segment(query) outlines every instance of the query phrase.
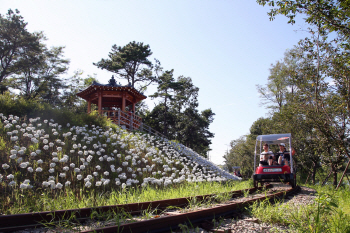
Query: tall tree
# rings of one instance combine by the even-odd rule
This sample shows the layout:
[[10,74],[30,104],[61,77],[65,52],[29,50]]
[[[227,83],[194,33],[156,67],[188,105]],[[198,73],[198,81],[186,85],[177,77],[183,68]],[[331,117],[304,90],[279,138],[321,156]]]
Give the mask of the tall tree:
[[[41,44],[42,49],[39,53],[28,55],[30,56],[25,55],[22,60],[24,64],[22,70],[18,75],[13,75],[10,81],[10,87],[19,90],[21,95],[28,99],[39,98],[49,103],[53,103],[58,104],[61,94],[68,87],[64,84],[67,80],[62,79],[60,76],[65,73],[68,69],[69,60],[65,59],[63,56],[63,47],[52,47],[51,49],[47,49],[45,44]],[[33,57],[37,59],[38,63],[33,66],[29,60]]]
[[163,134],[168,137],[168,127],[169,125],[168,120],[170,120],[169,106],[171,101],[174,101],[173,93],[178,90],[183,88],[178,81],[177,83],[173,77],[173,73],[174,69],[169,71],[165,71],[158,79],[158,83],[157,92],[156,92],[152,95],[150,95],[150,97],[155,98],[161,98],[162,100],[162,105],[163,105],[161,109],[163,110],[162,117],[163,115]]
[[170,140],[176,140],[201,154],[205,157],[210,149],[211,139],[214,135],[209,129],[210,124],[214,121],[214,114],[211,109],[207,109],[200,112],[198,110],[198,100],[197,100],[199,88],[193,85],[191,78],[182,76],[179,77],[175,80],[173,76],[173,70],[163,72],[159,62],[156,71],[158,82],[157,92],[150,96],[154,98],[160,98],[161,100],[150,112],[146,113],[144,119],[145,123],[158,131],[163,132]]
[[41,51],[40,41],[42,37],[41,33],[32,33],[28,32],[26,28],[27,24],[19,14],[20,13],[17,9],[14,13],[10,8],[6,16],[0,15],[0,84],[8,77],[11,75],[22,72],[23,68],[29,65],[35,66],[39,61],[35,55]]
[[132,86],[136,88],[135,85],[137,83],[143,83],[138,87],[139,91],[146,87],[155,80],[155,79],[152,73],[153,65],[149,58],[152,54],[151,50],[149,45],[144,45],[143,43],[134,41],[122,47],[115,45],[112,46],[112,50],[109,54],[107,59],[101,59],[98,63],[92,63],[99,68],[104,69],[117,74],[121,79],[126,79],[128,83]]

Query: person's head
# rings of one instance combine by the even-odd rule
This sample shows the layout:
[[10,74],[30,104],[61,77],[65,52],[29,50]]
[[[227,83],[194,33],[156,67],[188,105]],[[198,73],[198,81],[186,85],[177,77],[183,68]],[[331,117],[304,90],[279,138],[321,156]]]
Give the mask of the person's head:
[[280,151],[284,151],[285,149],[285,144],[284,143],[280,143],[279,145],[280,149]]
[[268,144],[266,142],[263,146],[264,151],[267,152],[269,148]]

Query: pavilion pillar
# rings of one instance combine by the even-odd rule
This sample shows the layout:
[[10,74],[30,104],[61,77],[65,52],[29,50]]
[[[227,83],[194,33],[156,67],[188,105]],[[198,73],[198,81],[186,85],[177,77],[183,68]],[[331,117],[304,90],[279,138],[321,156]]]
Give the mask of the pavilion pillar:
[[91,101],[92,100],[88,99],[88,105],[87,112],[90,113],[91,111]]
[[132,106],[132,110],[135,115],[135,107],[136,105],[133,101]]
[[125,111],[126,103],[126,97],[125,93],[123,93],[122,98],[122,111],[126,112]]
[[102,114],[102,93],[100,90],[98,93],[98,110],[99,114]]

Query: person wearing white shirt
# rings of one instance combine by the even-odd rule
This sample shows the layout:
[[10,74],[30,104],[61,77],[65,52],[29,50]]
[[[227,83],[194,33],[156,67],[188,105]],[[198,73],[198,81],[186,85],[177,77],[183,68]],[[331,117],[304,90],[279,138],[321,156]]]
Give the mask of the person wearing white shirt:
[[272,151],[269,151],[269,147],[267,143],[263,145],[263,149],[265,150],[261,153],[260,158],[260,166],[269,165],[271,166],[273,162],[274,154]]

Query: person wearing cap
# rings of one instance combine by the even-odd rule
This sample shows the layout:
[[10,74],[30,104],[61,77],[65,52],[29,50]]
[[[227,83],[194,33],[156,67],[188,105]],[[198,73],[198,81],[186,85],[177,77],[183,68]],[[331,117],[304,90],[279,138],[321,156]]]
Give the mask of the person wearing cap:
[[274,157],[274,153],[271,151],[269,151],[269,147],[267,143],[263,145],[263,148],[265,150],[261,153],[260,158],[260,166],[263,166],[272,165],[272,164]]
[[290,157],[290,153],[286,150],[284,142],[279,144],[280,150],[277,154],[276,158],[277,160],[279,165],[287,165],[287,166],[289,165]]

